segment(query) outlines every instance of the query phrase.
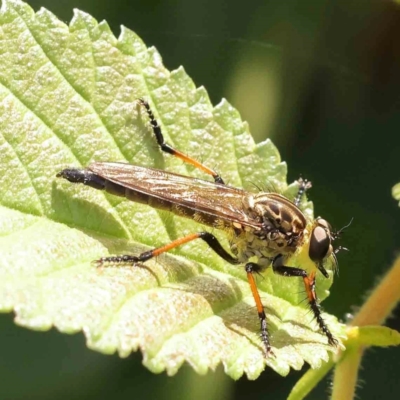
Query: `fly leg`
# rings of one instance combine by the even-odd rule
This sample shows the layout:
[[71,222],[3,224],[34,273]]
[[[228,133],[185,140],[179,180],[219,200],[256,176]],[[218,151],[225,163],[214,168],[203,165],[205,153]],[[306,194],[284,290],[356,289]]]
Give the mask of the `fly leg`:
[[324,333],[328,340],[328,343],[333,346],[337,346],[338,342],[330,331],[323,318],[321,312],[317,296],[315,289],[315,271],[311,272],[308,276],[306,271],[302,269],[283,265],[283,257],[279,254],[272,262],[273,271],[278,274],[287,277],[302,277],[305,288],[309,305],[319,326],[320,330]]
[[294,204],[298,207],[299,207],[301,200],[306,191],[312,187],[312,183],[306,179],[303,180],[301,177],[296,181],[299,183],[299,187],[298,192],[294,200]]
[[266,353],[267,355],[272,354],[271,345],[270,346],[269,336],[267,328],[267,324],[266,315],[264,309],[258,290],[254,277],[254,273],[260,272],[263,268],[261,266],[255,263],[248,263],[244,266],[247,274],[247,277],[256,305],[257,310],[260,321],[261,328],[261,332],[260,336],[265,347]]
[[211,175],[214,179],[215,183],[224,184],[224,182],[220,175],[215,171],[209,168],[198,161],[183,153],[175,149],[165,142],[161,129],[153,113],[149,104],[146,100],[142,99],[138,99],[138,104],[144,107],[147,113],[154,135],[161,150],[178,158],[189,164],[190,164],[207,174]]
[[236,258],[231,255],[224,249],[215,236],[208,232],[197,232],[175,240],[165,245],[142,253],[137,256],[129,255],[124,255],[105,257],[101,258],[95,262],[99,266],[100,266],[106,263],[119,263],[126,264],[128,263],[133,264],[139,262],[144,262],[152,258],[156,257],[177,247],[197,239],[201,239],[206,242],[211,249],[226,261],[232,264],[238,264],[239,262]]

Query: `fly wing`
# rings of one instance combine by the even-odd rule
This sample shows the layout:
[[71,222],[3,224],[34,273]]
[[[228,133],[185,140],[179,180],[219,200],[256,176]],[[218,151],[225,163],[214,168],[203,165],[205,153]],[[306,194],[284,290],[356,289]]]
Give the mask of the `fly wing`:
[[117,184],[134,191],[180,206],[186,207],[204,214],[210,215],[229,223],[236,222],[243,225],[259,228],[261,224],[251,219],[243,210],[243,198],[248,194],[244,190],[200,179],[193,178],[161,170],[137,166],[125,163],[107,162],[100,162],[89,165],[88,169],[98,175]]

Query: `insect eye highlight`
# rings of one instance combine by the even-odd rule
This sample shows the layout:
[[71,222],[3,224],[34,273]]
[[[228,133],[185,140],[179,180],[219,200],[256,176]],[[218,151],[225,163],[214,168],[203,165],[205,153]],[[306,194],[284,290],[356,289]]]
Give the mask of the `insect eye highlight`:
[[328,253],[330,246],[331,239],[327,231],[321,226],[317,226],[313,231],[311,235],[309,251],[309,256],[312,261],[317,262],[322,261]]
[[327,221],[324,219],[319,217],[317,220],[318,226],[323,227],[321,228],[329,229],[327,230],[332,231],[332,228],[328,221]]

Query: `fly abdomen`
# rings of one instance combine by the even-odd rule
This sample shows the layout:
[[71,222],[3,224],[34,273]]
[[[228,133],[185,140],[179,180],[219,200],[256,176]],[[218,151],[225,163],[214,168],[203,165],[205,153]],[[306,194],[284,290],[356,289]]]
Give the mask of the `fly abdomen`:
[[73,183],[81,183],[87,186],[100,190],[104,190],[110,194],[126,198],[132,201],[148,205],[154,208],[173,212],[179,215],[190,217],[190,211],[184,207],[180,207],[180,209],[175,209],[174,205],[171,202],[133,190],[122,185],[115,183],[108,179],[102,177],[87,169],[65,169],[57,174],[57,177],[61,177]]
[[81,183],[99,190],[104,190],[106,186],[106,180],[103,178],[85,169],[65,169],[55,175],[58,177],[61,177],[73,183]]

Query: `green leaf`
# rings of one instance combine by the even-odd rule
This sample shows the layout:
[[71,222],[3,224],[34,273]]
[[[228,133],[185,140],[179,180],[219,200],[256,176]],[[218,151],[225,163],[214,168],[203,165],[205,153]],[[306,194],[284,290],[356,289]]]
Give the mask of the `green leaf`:
[[[136,105],[136,98],[148,99],[169,143],[218,170],[230,185],[254,189],[254,185],[271,185],[293,197],[296,185],[286,186],[286,165],[280,161],[279,153],[269,140],[256,145],[236,110],[225,100],[213,108],[204,88],[197,88],[182,68],[168,72],[155,48],[147,48],[133,32],[123,27],[118,40],[105,22],[99,24],[89,15],[77,10],[70,24],[66,25],[44,8],[36,13],[22,1],[3,0],[0,16],[0,180],[0,310],[14,311],[17,324],[37,330],[57,329],[66,333],[84,332],[89,348],[106,353],[118,352],[123,358],[140,348],[147,368],[174,374],[185,360],[201,374],[223,362],[227,374],[236,379],[244,373],[254,380],[267,364],[281,374],[288,374],[290,367],[300,370],[305,360],[314,368],[318,367],[332,349],[318,329],[304,302],[304,290],[299,279],[276,276],[269,270],[257,280],[266,309],[275,357],[266,358],[258,335],[259,322],[243,268],[229,265],[218,257],[203,243],[192,243],[148,262],[142,267],[96,267],[90,262],[108,254],[137,253],[203,228],[195,223],[79,185],[56,179],[56,173],[68,166],[85,166],[94,161],[123,161],[205,178],[200,172],[159,151],[149,128],[146,116]],[[319,277],[317,283],[319,298],[327,297],[331,280]],[[343,329],[334,317],[324,315],[335,336],[342,336]],[[304,205],[307,215],[312,216],[311,203]],[[222,233],[215,232],[229,249]]]
[[397,331],[384,326],[364,326],[360,327],[356,327],[348,328],[347,332],[348,334],[348,342],[349,346],[374,346],[383,347],[396,346],[400,345],[400,333]]
[[397,184],[393,186],[392,191],[392,195],[396,200],[400,201],[400,183],[397,183]]

